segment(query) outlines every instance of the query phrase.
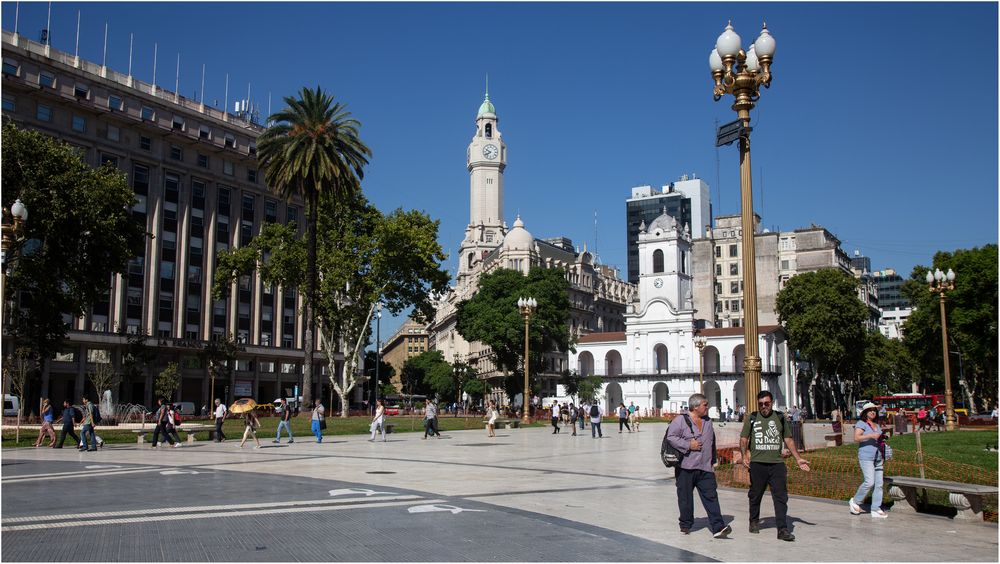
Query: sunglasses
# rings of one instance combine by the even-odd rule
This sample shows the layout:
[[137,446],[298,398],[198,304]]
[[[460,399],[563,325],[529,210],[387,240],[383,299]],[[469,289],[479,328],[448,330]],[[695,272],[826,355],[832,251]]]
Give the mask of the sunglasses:
[[762,402],[758,402],[758,406],[764,407],[769,406],[773,403],[770,401],[760,401]]

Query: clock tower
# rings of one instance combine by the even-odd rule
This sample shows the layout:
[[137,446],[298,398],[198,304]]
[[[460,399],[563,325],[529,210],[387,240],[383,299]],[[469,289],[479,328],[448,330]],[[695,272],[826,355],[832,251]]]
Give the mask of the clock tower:
[[501,245],[507,230],[503,217],[503,173],[506,166],[507,148],[497,127],[498,119],[487,90],[484,101],[481,105],[476,120],[476,132],[467,149],[467,165],[470,175],[470,220],[460,250],[459,278],[467,276],[483,258],[487,254]]
[[681,227],[676,219],[664,212],[647,227],[643,222],[638,237],[639,244],[640,272],[639,288],[640,302],[645,305],[654,300],[665,301],[671,310],[677,312],[693,309],[692,298],[691,235],[687,226]]

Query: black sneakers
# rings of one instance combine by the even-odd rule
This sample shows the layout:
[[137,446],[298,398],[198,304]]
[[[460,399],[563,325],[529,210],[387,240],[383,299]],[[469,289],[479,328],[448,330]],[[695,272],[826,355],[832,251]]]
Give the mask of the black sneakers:
[[760,530],[759,525],[759,521],[757,520],[751,520],[749,526],[749,533],[755,534],[759,534]]
[[685,535],[687,535],[690,533],[690,529],[686,528],[680,528],[680,532]]
[[791,542],[795,540],[794,535],[787,529],[780,529],[777,534],[777,538],[780,540]]

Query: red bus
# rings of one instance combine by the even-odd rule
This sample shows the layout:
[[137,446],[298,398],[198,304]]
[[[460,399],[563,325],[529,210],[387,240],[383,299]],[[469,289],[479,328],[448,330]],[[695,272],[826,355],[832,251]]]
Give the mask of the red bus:
[[[873,402],[885,408],[888,416],[894,416],[900,409],[904,409],[908,412],[916,412],[922,407],[928,410],[935,406],[940,412],[944,412],[945,398],[944,394],[899,393],[888,396],[878,396],[873,398]],[[957,415],[968,415],[968,409],[955,407],[954,409]]]

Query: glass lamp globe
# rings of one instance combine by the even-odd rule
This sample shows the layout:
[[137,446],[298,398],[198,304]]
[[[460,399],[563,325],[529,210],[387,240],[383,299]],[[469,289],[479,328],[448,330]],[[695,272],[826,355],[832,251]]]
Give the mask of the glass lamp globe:
[[716,49],[721,57],[735,57],[739,52],[741,48],[741,37],[734,31],[730,22],[726,27],[723,33],[717,38]]
[[771,57],[775,54],[776,45],[775,41],[768,31],[765,23],[760,35],[757,39],[754,44],[758,57]]
[[724,71],[724,65],[720,55],[719,54],[717,49],[713,49],[710,55],[709,60],[710,68],[713,72],[716,71]]

